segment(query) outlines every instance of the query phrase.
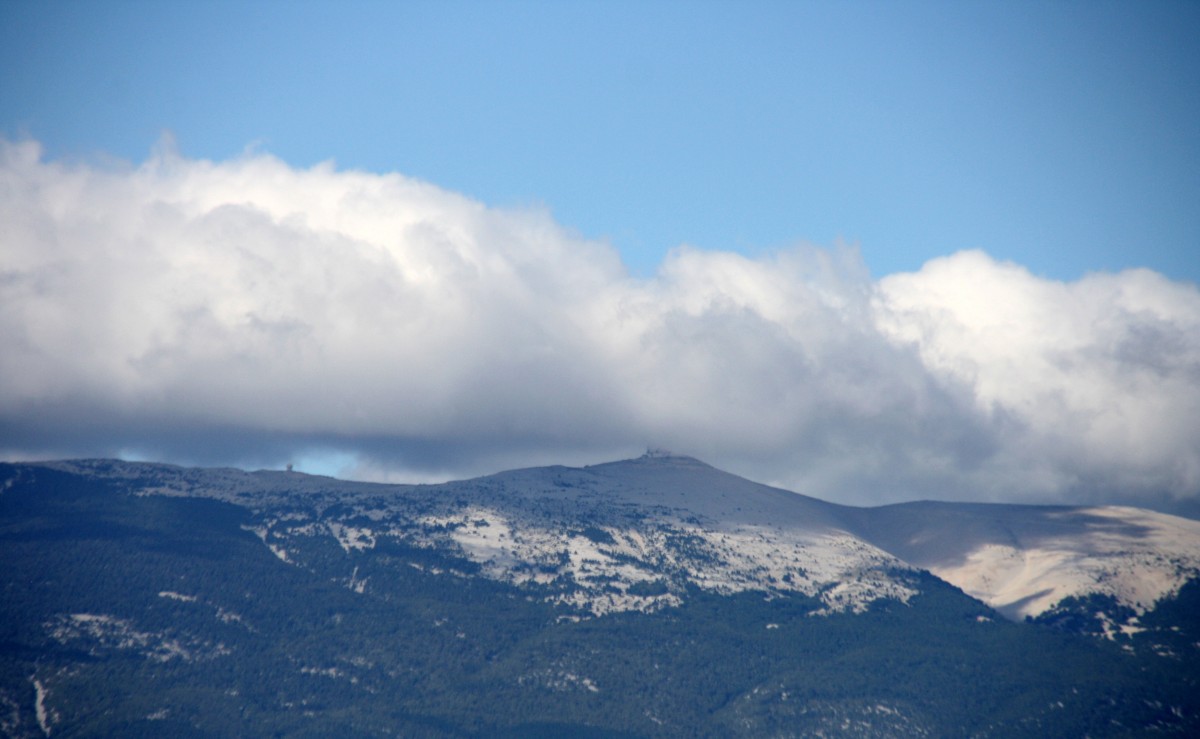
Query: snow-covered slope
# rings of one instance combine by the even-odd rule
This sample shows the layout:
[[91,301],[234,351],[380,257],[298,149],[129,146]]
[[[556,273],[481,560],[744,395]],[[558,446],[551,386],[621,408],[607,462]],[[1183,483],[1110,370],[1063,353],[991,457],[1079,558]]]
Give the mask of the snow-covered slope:
[[[837,516],[836,505],[761,485],[715,469],[690,457],[656,453],[641,458],[578,469],[556,468],[521,470],[458,484],[479,503],[454,515],[461,524],[452,535],[464,552],[497,578],[518,581],[529,577],[525,566],[532,562],[541,565],[542,584],[565,581],[572,586],[563,599],[596,613],[612,610],[645,609],[678,602],[681,586],[688,584],[723,593],[751,590],[794,591],[821,597],[829,610],[862,610],[875,598],[906,599],[916,592],[896,572],[910,569],[903,562],[847,532]],[[660,595],[636,595],[649,589],[635,587],[653,583],[668,586]],[[479,496],[478,484],[497,487],[499,496]],[[471,520],[488,522],[486,526],[468,525]]]
[[411,546],[452,551],[480,565],[480,572],[493,579],[534,587],[547,599],[592,615],[628,610],[651,611],[680,603],[690,585],[725,594],[747,590],[794,591],[821,598],[828,610],[861,610],[877,598],[907,599],[915,592],[897,572],[910,569],[896,558],[846,532],[836,519],[836,506],[746,481],[687,457],[651,453],[642,458],[578,469],[553,467],[519,470],[444,485],[370,488],[325,510],[290,507],[280,516],[279,501],[262,508],[263,520],[257,533],[279,558],[292,561],[288,548],[300,537],[334,536],[345,550],[374,547],[377,541],[390,538]]

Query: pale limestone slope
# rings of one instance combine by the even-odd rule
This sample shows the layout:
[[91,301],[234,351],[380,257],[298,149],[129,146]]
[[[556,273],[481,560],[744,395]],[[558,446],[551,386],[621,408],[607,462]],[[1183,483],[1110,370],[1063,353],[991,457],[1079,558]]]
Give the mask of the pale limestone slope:
[[1108,595],[1139,613],[1177,592],[1183,584],[1200,573],[1200,522],[1137,508],[1028,506],[941,503],[914,503],[853,511],[858,534],[913,565],[924,568],[1012,618],[1040,615],[1069,596]]

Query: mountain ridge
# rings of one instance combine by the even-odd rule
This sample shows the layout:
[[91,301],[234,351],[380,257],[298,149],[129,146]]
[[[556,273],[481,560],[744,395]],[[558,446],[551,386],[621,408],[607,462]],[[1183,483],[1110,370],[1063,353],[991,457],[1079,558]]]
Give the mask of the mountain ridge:
[[[134,478],[149,470],[169,474],[146,494],[193,494],[243,503],[283,502],[306,491],[339,490],[367,496],[432,495],[432,501],[452,495],[475,506],[450,517],[444,510],[442,525],[459,527],[448,539],[496,577],[522,579],[504,568],[530,558],[546,564],[552,557],[576,556],[575,571],[589,568],[583,563],[624,558],[624,564],[593,572],[599,579],[622,576],[624,586],[657,578],[629,566],[629,559],[672,560],[669,539],[683,537],[704,538],[706,566],[720,576],[692,578],[720,590],[754,587],[787,589],[801,581],[810,595],[846,574],[909,568],[927,570],[1015,620],[1041,617],[1066,599],[1102,594],[1133,613],[1113,628],[1137,629],[1136,618],[1200,573],[1200,522],[1154,511],[1123,506],[1079,506],[919,501],[874,507],[846,506],[748,480],[686,455],[652,449],[640,457],[579,467],[555,466],[521,468],[447,483],[419,485],[353,482],[295,472],[195,468],[115,460],[63,460],[32,464]],[[581,542],[559,534],[576,514],[625,516],[642,506],[667,527],[661,541]],[[511,517],[501,509],[519,503],[538,525],[537,543],[514,544]],[[364,545],[374,534],[348,542],[345,531],[370,532],[370,524],[325,526],[344,548]],[[876,590],[903,598],[906,588],[888,586],[881,575],[847,608],[863,608]],[[187,481],[196,474],[210,479],[199,494]],[[471,516],[496,528],[464,525]],[[225,483],[223,489],[210,482],[213,476]],[[499,490],[514,496],[506,502]]]

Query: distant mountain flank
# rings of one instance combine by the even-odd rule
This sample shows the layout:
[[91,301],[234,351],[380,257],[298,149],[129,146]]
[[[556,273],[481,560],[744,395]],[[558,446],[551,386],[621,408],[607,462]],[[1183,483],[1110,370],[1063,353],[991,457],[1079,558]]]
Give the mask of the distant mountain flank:
[[1196,577],[1200,551],[1200,522],[1142,509],[1117,506],[1081,507],[938,503],[928,502],[895,505],[861,511],[857,532],[912,565],[926,569],[1012,618],[1035,617],[1050,611],[1065,599],[1101,595],[1141,614],[1161,599],[1175,595],[1189,579]]

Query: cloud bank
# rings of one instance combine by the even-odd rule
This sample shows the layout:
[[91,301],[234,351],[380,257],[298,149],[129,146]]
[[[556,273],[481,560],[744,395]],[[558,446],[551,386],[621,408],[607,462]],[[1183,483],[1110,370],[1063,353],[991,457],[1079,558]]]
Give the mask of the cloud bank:
[[140,166],[46,161],[37,142],[0,142],[0,454],[6,457],[129,455],[193,463],[275,466],[309,455],[341,455],[349,475],[382,479],[445,478],[531,464],[592,462],[637,454],[649,444],[688,453],[740,474],[832,500],[868,504],[919,498],[1082,502],[1197,501],[1200,487],[1200,290],[1146,270],[1090,275],[1070,284],[1046,280],[973,250],[930,261],[919,271],[874,280],[854,249],[797,247],[759,258],[679,247],[650,280],[631,277],[610,245],[581,238],[540,209],[497,209],[402,175],[339,171],[329,164],[300,170],[261,153],[219,163],[182,158],[167,147]]

